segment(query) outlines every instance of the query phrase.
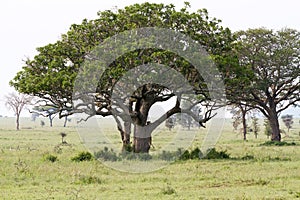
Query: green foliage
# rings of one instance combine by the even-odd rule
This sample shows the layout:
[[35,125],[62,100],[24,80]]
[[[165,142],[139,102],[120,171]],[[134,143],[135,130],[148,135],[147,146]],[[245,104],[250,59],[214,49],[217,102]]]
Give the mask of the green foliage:
[[246,155],[241,157],[241,160],[252,160],[256,158],[252,155],[246,154]]
[[259,145],[262,146],[294,146],[298,145],[294,142],[278,141],[267,141]]
[[162,194],[167,195],[169,195],[176,194],[176,190],[172,187],[169,185],[168,185],[162,189]]
[[181,155],[179,159],[181,160],[196,159],[229,159],[230,157],[230,155],[225,151],[218,151],[214,148],[210,149],[206,155],[204,157],[203,154],[198,147],[190,151],[187,150]]
[[290,127],[291,128],[292,128],[292,124],[294,123],[293,119],[293,115],[290,115],[286,114],[288,115],[284,115],[280,118],[282,118],[282,120],[287,128],[289,132]]
[[77,162],[87,161],[91,161],[93,158],[92,154],[89,152],[81,152],[76,156],[72,157],[71,160]]
[[218,151],[214,148],[212,148],[204,158],[205,159],[228,159],[230,158],[230,154],[228,154],[226,150],[224,151]]
[[[55,103],[54,107],[61,117],[64,112],[70,112],[72,109],[72,95],[75,79],[79,70],[84,62],[88,54],[97,46],[102,42],[111,37],[125,31],[145,27],[153,27],[171,29],[186,35],[190,37],[205,48],[220,68],[231,66],[227,63],[231,60],[231,55],[226,52],[231,51],[234,38],[231,32],[228,28],[223,28],[220,24],[221,20],[210,17],[206,9],[199,9],[194,12],[190,11],[188,3],[181,10],[176,10],[173,4],[168,5],[152,3],[144,3],[131,5],[115,11],[107,10],[98,13],[98,18],[91,20],[83,20],[81,24],[73,24],[67,33],[63,34],[60,40],[52,44],[37,48],[38,54],[32,59],[27,60],[24,67],[16,75],[10,83],[16,90],[24,93],[33,95],[51,102]],[[159,49],[145,49],[128,52],[112,63],[101,79],[96,81],[100,84],[96,92],[109,92],[113,82],[125,73],[132,68],[142,64],[154,62],[158,63],[165,64],[175,69],[190,81],[196,90],[202,90],[203,82],[203,78],[195,79],[195,70],[191,70],[192,66],[184,59],[174,53]],[[161,35],[161,37],[169,37],[166,35]]]
[[106,161],[115,161],[119,160],[119,158],[115,152],[114,153],[113,149],[109,150],[106,146],[104,149],[105,150],[101,150],[99,151],[94,153],[95,158],[98,159]]
[[250,118],[252,119],[252,124],[253,132],[255,136],[255,138],[257,138],[259,130],[260,130],[258,122],[258,118],[254,115]]
[[[220,199],[266,199],[294,199],[299,198],[298,180],[300,163],[299,138],[298,133],[300,126],[297,122],[294,126],[294,132],[290,135],[288,142],[295,142],[297,146],[284,146],[280,148],[271,146],[259,146],[259,144],[265,142],[263,138],[254,139],[250,137],[248,142],[243,142],[231,133],[231,125],[229,121],[225,121],[224,132],[216,147],[217,151],[227,149],[232,159],[212,160],[196,160],[178,161],[150,173],[125,173],[111,168],[100,162],[89,162],[77,163],[68,159],[85,149],[78,135],[75,127],[69,126],[64,129],[73,145],[70,147],[59,144],[63,151],[59,154],[53,151],[54,146],[58,144],[58,134],[62,129],[58,127],[39,127],[39,121],[33,122],[28,118],[22,120],[29,126],[36,127],[30,130],[14,131],[14,118],[0,118],[0,140],[1,144],[0,153],[0,163],[1,167],[0,180],[0,199],[77,199],[99,199],[99,192],[102,199],[121,199],[125,197],[138,199],[142,198],[147,199],[205,199],[209,198]],[[50,163],[43,161],[41,152],[49,152],[54,155],[58,155],[59,163]],[[200,147],[202,140],[198,139],[204,137],[205,130],[199,129],[200,133],[194,141],[193,146]],[[122,148],[121,144],[115,136],[115,132],[112,128],[107,134]],[[163,194],[163,190],[167,191],[168,186],[176,192],[170,195]],[[273,186],[281,187],[284,182],[284,189],[276,192]],[[155,154],[158,150],[159,146],[155,144],[156,148]],[[247,159],[253,155],[255,159]],[[124,163],[131,163],[125,159]],[[243,160],[242,156],[249,157]],[[155,139],[160,139],[158,134]],[[167,130],[163,136],[169,133]]]
[[182,153],[184,154],[180,154],[182,155],[178,158],[181,160],[186,160],[190,159],[190,152],[187,150],[186,150]]
[[90,184],[102,184],[103,181],[98,177],[96,176],[90,176],[80,175],[78,179],[79,183],[79,184],[83,184],[87,185]]
[[179,158],[177,157],[181,155],[181,149],[177,149],[179,150],[176,152],[163,151],[162,152],[162,153],[157,156],[158,158],[159,159],[167,161],[173,161]]
[[48,153],[44,155],[43,158],[44,161],[49,161],[53,163],[57,161],[58,160],[57,156],[50,154],[48,154]]
[[272,131],[269,120],[265,119],[264,122],[265,129],[264,130],[265,136],[266,134],[268,138],[269,137],[272,135]]
[[[263,28],[257,29],[249,29],[245,31],[240,31],[234,34],[237,38],[235,47],[239,64],[233,72],[225,74],[225,78],[227,93],[227,97],[231,103],[241,103],[260,110],[265,117],[271,122],[273,132],[269,133],[269,129],[265,132],[268,136],[272,134],[272,140],[281,140],[280,131],[278,125],[278,117],[281,112],[291,106],[296,105],[299,100],[300,83],[299,80],[300,69],[299,64],[300,55],[299,51],[300,47],[300,32],[296,30],[287,28],[277,31],[270,30]],[[286,103],[288,99],[288,105]]]

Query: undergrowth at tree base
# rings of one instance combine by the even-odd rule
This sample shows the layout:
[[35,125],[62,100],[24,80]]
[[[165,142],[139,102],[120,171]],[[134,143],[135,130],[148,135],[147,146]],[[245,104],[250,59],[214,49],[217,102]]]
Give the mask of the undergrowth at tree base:
[[262,146],[294,146],[298,145],[294,142],[278,141],[267,141],[259,145]]
[[154,159],[168,161],[186,160],[205,159],[230,159],[230,155],[225,151],[218,151],[214,148],[210,149],[207,154],[202,153],[200,149],[196,148],[192,150],[187,150],[183,151],[182,149],[178,149],[178,150],[173,152],[169,151],[163,151],[160,153],[153,155],[146,153],[136,153],[132,152],[124,151],[118,154],[112,149],[109,150],[106,146],[104,149],[94,153],[95,158],[98,159],[105,161],[110,161],[133,160],[139,160],[144,161]]

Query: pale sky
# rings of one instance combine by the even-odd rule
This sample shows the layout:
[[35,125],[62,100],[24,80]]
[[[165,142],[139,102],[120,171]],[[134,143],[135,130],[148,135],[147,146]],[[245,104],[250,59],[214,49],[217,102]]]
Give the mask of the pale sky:
[[[7,116],[13,116],[12,112],[7,110],[4,104],[3,97],[14,90],[9,87],[8,82],[14,77],[16,73],[22,69],[23,64],[27,57],[32,58],[36,53],[35,48],[53,43],[60,39],[60,35],[67,32],[71,24],[80,23],[84,18],[93,19],[97,17],[96,13],[103,10],[123,7],[135,3],[142,3],[146,1],[142,0],[134,0],[130,1],[120,0],[111,0],[107,1],[95,0],[0,0],[0,22],[1,26],[0,33],[0,56],[1,60],[0,65],[0,87],[1,91],[0,96],[0,115]],[[232,31],[243,30],[253,28],[264,27],[277,30],[286,27],[292,28],[300,30],[300,0],[215,0],[190,0],[193,11],[202,8],[207,9],[211,17],[215,17],[222,20],[221,26],[229,27]],[[172,3],[179,7],[183,7],[183,1],[162,0],[160,1],[152,0],[147,2],[166,3]]]

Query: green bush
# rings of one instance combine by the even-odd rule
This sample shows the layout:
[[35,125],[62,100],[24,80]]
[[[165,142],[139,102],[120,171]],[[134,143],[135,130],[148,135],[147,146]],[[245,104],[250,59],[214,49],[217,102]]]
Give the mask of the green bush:
[[161,154],[158,154],[157,158],[158,156],[158,160],[159,159],[167,161],[173,161],[177,159],[179,155],[180,157],[181,153],[181,149],[177,149],[179,150],[176,152],[171,152],[163,150]]
[[104,150],[99,151],[94,153],[94,155],[96,159],[100,159],[106,161],[115,161],[119,160],[118,156],[117,155],[113,150],[114,149],[108,150],[107,146],[106,148],[105,146]]
[[241,157],[241,160],[252,160],[256,158],[252,155],[246,154],[245,156]]
[[259,145],[262,146],[296,146],[296,143],[294,142],[289,142],[291,143],[284,141],[269,141],[265,142]]
[[180,155],[179,160],[186,160],[190,159],[190,152],[187,150],[186,149],[183,153],[182,155],[181,153],[181,157]]
[[196,148],[190,152],[190,159],[198,159],[201,157],[199,156],[203,154],[202,153],[198,147]]
[[83,175],[79,177],[79,182],[83,184],[101,184],[102,182],[102,181],[99,177],[93,176],[85,176]]
[[212,148],[204,158],[205,159],[229,159],[230,157],[230,155],[225,151],[227,150],[223,151],[218,151],[214,148]]
[[50,154],[45,154],[43,157],[45,161],[47,161],[54,162],[58,160],[57,158],[58,157]]
[[87,161],[91,161],[93,157],[91,153],[89,152],[80,152],[78,155],[70,159],[73,161],[78,162]]

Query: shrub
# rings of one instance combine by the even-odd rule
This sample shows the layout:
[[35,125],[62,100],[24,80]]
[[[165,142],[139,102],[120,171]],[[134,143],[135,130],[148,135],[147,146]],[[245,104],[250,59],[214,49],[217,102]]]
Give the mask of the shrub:
[[245,156],[241,157],[241,160],[253,160],[255,157],[252,155],[246,154]]
[[185,150],[181,156],[178,158],[181,160],[186,160],[190,159],[190,154],[188,150]]
[[198,147],[196,148],[190,152],[190,159],[199,159],[200,158],[200,154],[202,154],[202,153]]
[[102,181],[99,177],[93,176],[85,176],[83,175],[79,177],[79,179],[80,183],[85,184],[101,184],[102,182]]
[[168,185],[168,186],[162,189],[162,194],[167,195],[171,195],[176,193],[176,190],[175,189]]
[[259,145],[262,146],[296,146],[296,143],[294,142],[289,142],[291,143],[284,141],[269,141],[265,142]]
[[57,158],[58,157],[50,154],[46,154],[43,156],[45,161],[49,161],[53,163],[54,162],[58,160]]
[[205,159],[229,159],[230,157],[230,155],[225,151],[227,150],[223,151],[218,151],[214,148],[212,148],[209,152],[204,158]]
[[162,153],[158,155],[158,159],[164,160],[167,161],[171,161],[175,160],[178,156],[178,155],[182,154],[179,152],[182,150],[179,150],[176,152],[162,151]]
[[105,146],[104,150],[99,151],[94,153],[94,155],[96,159],[100,159],[106,161],[115,161],[119,160],[118,156],[117,155],[113,150],[114,149],[108,150],[107,146],[106,148]]
[[73,161],[78,162],[87,161],[91,161],[93,157],[91,153],[89,152],[80,152],[78,155],[70,159]]

